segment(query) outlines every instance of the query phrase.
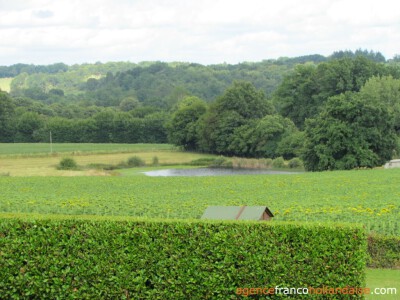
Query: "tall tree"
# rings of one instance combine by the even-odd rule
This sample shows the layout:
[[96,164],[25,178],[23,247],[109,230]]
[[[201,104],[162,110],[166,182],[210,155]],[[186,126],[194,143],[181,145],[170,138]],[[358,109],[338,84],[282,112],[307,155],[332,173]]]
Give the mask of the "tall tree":
[[296,67],[294,71],[285,78],[274,94],[274,102],[277,109],[283,116],[291,119],[299,129],[304,129],[304,123],[307,118],[315,118],[322,110],[329,97],[337,95],[349,91],[358,92],[368,79],[373,76],[388,74],[389,70],[384,65],[375,62],[363,56],[357,56],[353,58],[346,57],[329,61],[325,63],[321,63],[316,68],[312,65],[300,65]]
[[362,100],[356,93],[349,92],[333,97],[329,99],[325,108],[316,118],[307,120],[305,132],[305,148],[303,156],[304,164],[307,170],[316,171],[343,169],[351,169],[361,167],[373,167],[381,165],[391,158],[397,146],[396,141],[396,137],[393,124],[393,117],[385,106],[381,104],[372,104]]
[[14,113],[15,106],[12,99],[11,99],[7,93],[0,90],[0,142],[11,142],[13,138],[13,128],[11,123]]
[[400,79],[395,79],[391,76],[386,76],[380,77],[374,76],[367,81],[360,91],[360,97],[366,101],[370,102],[372,104],[382,104],[386,106],[389,111],[393,113],[395,119],[394,124],[396,130],[400,135]]
[[182,147],[187,150],[196,150],[198,147],[198,123],[201,116],[205,114],[207,109],[207,104],[202,100],[196,97],[187,97],[178,103],[178,109],[173,113],[171,121],[167,125],[168,134],[168,138],[170,142],[174,144]]
[[200,133],[200,148],[205,151],[215,152],[222,154],[233,154],[234,150],[230,146],[235,137],[234,133],[237,128],[246,124],[252,120],[256,119],[260,119],[266,115],[273,113],[273,107],[271,103],[266,100],[264,94],[261,90],[257,90],[251,83],[245,82],[235,82],[232,86],[227,89],[223,95],[217,98],[216,102],[212,104],[209,113],[203,118]]

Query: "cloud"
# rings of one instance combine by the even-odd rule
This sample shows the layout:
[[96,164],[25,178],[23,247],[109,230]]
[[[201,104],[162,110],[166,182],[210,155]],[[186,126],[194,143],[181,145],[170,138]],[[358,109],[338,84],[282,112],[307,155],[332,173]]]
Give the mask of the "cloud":
[[375,1],[341,0],[302,1],[282,0],[273,2],[262,0],[237,1],[233,0],[200,0],[196,1],[174,0],[99,0],[95,1],[65,0],[52,1],[48,0],[0,0],[0,50],[0,65],[21,62],[43,64],[61,61],[72,64],[85,62],[130,60],[136,62],[145,60],[188,61],[207,64],[224,62],[235,63],[242,61],[255,61],[283,56],[295,56],[318,53],[328,55],[337,50],[363,48],[381,51],[388,59],[397,53],[395,46],[400,37],[400,11],[390,7],[392,3],[388,0]]
[[33,15],[39,18],[44,19],[52,17],[55,14],[52,11],[48,10],[38,10],[40,11],[35,11],[34,10]]

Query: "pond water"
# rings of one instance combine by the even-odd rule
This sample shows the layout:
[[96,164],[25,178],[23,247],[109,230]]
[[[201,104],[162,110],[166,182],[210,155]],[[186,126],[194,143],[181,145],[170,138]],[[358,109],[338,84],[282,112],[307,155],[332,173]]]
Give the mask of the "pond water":
[[161,176],[167,177],[170,176],[190,176],[188,177],[197,176],[215,176],[238,175],[248,175],[271,174],[298,174],[303,172],[269,170],[242,169],[217,168],[196,168],[192,169],[170,169],[158,170],[143,172],[145,175],[154,177]]

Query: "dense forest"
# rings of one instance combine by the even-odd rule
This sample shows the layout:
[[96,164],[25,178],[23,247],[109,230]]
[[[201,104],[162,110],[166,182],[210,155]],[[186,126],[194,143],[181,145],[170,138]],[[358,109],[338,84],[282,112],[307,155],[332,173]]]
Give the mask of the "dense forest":
[[54,142],[161,143],[170,142],[188,150],[247,157],[290,158],[301,157],[307,170],[314,171],[378,166],[399,154],[400,115],[400,60],[398,55],[388,61],[378,51],[337,51],[328,57],[317,55],[242,63],[235,65],[223,64],[206,66],[192,63],[181,63],[145,62],[137,64],[127,62],[86,64],[69,66],[62,63],[45,66],[19,64],[10,66],[0,66],[0,79],[12,79],[7,91],[0,92],[0,142],[49,142],[50,131]]

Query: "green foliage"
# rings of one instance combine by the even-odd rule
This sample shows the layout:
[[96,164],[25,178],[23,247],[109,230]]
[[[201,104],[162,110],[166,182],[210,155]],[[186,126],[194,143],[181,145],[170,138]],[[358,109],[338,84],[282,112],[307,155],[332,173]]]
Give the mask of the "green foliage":
[[283,158],[284,157],[277,157],[279,158],[275,158],[272,163],[273,167],[276,168],[284,168],[285,166],[285,162]]
[[226,157],[220,156],[216,158],[214,157],[206,158],[202,158],[194,160],[189,163],[189,165],[196,166],[203,166],[216,167],[220,167],[224,166],[227,161]]
[[158,166],[159,164],[159,158],[156,156],[155,155],[152,159],[152,166]]
[[299,130],[295,130],[286,134],[285,134],[279,142],[276,149],[276,155],[282,156],[283,158],[288,160],[293,158],[296,157],[300,157],[302,154],[304,146],[304,132],[298,131]]
[[303,163],[302,163],[301,159],[297,158],[292,158],[288,163],[289,168],[299,168],[303,167]]
[[396,131],[400,134],[400,79],[395,79],[391,76],[384,76],[382,77],[371,77],[361,89],[359,95],[362,99],[374,105],[385,105],[388,109],[394,116],[394,126]]
[[196,97],[187,97],[178,103],[178,108],[173,114],[171,120],[167,126],[168,134],[168,138],[171,143],[182,147],[187,150],[194,150],[198,148],[198,137],[199,119],[206,113],[207,109],[206,103],[202,100]]
[[130,167],[140,167],[145,166],[145,161],[139,157],[137,156],[132,156],[134,157],[130,157],[127,162],[127,166]]
[[317,118],[307,120],[306,124],[305,137],[306,142],[303,157],[304,164],[306,169],[312,171],[317,171],[343,169],[351,169],[365,167],[371,168],[382,165],[387,161],[391,159],[393,151],[397,149],[395,132],[393,126],[393,116],[383,104],[372,104],[367,102],[362,99],[356,93],[347,93],[330,98],[324,110]]
[[[0,275],[0,293],[3,298],[28,298],[32,297],[51,299],[68,297],[78,299],[94,298],[167,299],[219,299],[236,298],[237,287],[257,287],[265,283],[269,286],[322,287],[361,287],[365,285],[366,238],[365,231],[357,227],[290,224],[271,224],[259,222],[191,222],[86,220],[73,219],[37,220],[0,219],[0,231],[3,237],[0,241],[2,252],[2,271]],[[297,299],[309,299],[309,295],[297,295]],[[350,295],[340,299],[353,299]]]
[[[199,144],[201,150],[222,154],[237,155],[243,156],[248,155],[255,155],[255,149],[252,154],[248,144],[254,144],[247,139],[255,135],[253,132],[255,123],[266,115],[273,113],[273,106],[266,100],[262,91],[256,89],[251,83],[245,82],[235,82],[232,86],[227,89],[224,94],[213,103],[208,114],[207,113],[201,121],[203,123],[199,127]],[[254,148],[257,146],[250,145]]]
[[388,75],[392,71],[383,65],[366,58],[365,56],[357,56],[353,58],[345,57],[339,59],[335,59],[322,63],[317,66],[308,64],[296,66],[295,71],[286,76],[274,94],[274,102],[279,113],[289,118],[295,123],[298,128],[303,129],[306,118],[315,118],[323,108],[329,97],[341,94],[349,91],[358,92],[368,79],[373,76],[384,75]]
[[78,168],[78,166],[76,162],[73,158],[67,157],[63,158],[63,160],[62,158],[57,167],[57,169],[62,170],[77,170]]
[[14,112],[15,106],[15,105],[12,100],[7,93],[3,92],[0,89],[0,142],[9,142],[13,140],[13,131],[12,120]]
[[140,102],[134,97],[129,97],[125,98],[120,102],[119,107],[121,110],[127,112],[127,111],[131,111],[139,107],[140,106]]
[[386,236],[373,234],[368,236],[368,252],[370,256],[368,266],[375,268],[393,268],[397,269],[400,268],[400,236]]
[[44,120],[42,116],[35,112],[25,112],[16,119],[15,122],[16,133],[14,139],[15,142],[23,142],[27,143],[32,142],[40,142],[41,130],[44,125]]

